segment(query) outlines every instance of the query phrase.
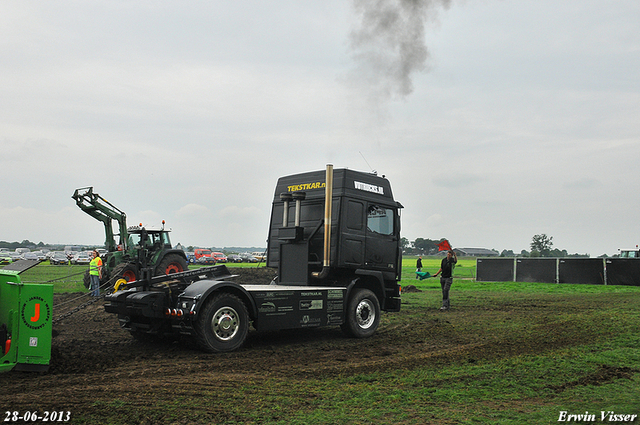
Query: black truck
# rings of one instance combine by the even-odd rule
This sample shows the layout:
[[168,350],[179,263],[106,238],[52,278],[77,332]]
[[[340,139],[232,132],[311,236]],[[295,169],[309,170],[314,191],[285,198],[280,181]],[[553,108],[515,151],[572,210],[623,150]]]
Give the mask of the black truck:
[[118,315],[120,326],[140,338],[183,335],[193,338],[203,350],[211,352],[226,352],[238,349],[245,341],[251,324],[258,331],[328,326],[340,326],[346,334],[359,338],[371,336],[379,325],[381,311],[396,312],[400,310],[401,286],[400,204],[394,200],[389,181],[377,175],[345,169],[334,170],[330,164],[325,170],[281,177],[277,184],[272,206],[267,253],[267,267],[277,268],[277,278],[259,285],[238,283],[224,264],[161,276],[149,277],[128,283],[125,290],[105,296],[105,311]]

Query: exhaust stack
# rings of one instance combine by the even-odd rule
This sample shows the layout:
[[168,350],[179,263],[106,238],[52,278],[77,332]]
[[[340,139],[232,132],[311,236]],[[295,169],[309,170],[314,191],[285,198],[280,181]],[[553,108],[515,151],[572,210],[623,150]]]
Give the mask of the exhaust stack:
[[323,267],[321,272],[313,272],[312,275],[314,278],[323,279],[327,277],[329,273],[330,267],[331,239],[332,204],[333,192],[333,164],[327,164],[326,168],[325,191],[325,204],[324,227],[324,238]]

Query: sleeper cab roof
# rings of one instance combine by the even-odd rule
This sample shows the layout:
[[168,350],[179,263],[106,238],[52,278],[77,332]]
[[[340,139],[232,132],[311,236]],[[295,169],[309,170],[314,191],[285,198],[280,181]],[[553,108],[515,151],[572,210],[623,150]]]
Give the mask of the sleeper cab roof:
[[[334,169],[333,176],[333,196],[346,196],[380,202],[394,202],[390,183],[387,179],[374,174],[345,169]],[[280,194],[284,193],[305,192],[307,199],[324,199],[325,191],[326,172],[322,170],[281,177],[278,181],[274,195],[274,203],[281,203]]]

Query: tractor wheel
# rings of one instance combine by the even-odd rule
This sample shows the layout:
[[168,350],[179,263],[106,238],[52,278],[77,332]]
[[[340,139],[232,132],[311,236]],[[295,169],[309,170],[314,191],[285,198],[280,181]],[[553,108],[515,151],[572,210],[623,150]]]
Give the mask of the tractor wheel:
[[[122,263],[114,267],[110,274],[109,278],[110,286],[107,288],[109,292],[112,292],[114,288],[116,282],[123,278],[126,282],[131,282],[137,280],[137,269],[134,264],[128,263]],[[120,291],[125,288],[119,287]]]
[[206,351],[213,353],[218,352],[228,352],[236,350],[241,347],[244,343],[248,334],[249,324],[249,316],[245,305],[236,295],[225,293],[224,292],[207,301],[203,308],[198,314],[198,318],[194,324],[196,341],[200,347]]
[[162,259],[156,268],[155,273],[156,276],[165,275],[182,272],[188,270],[188,264],[184,258],[177,254],[168,254]]
[[380,322],[380,308],[378,300],[374,293],[367,289],[359,288],[354,290],[350,300],[349,299],[346,321],[341,327],[344,333],[353,337],[360,338],[368,337],[374,334]]
[[90,278],[90,274],[88,269],[84,274],[83,279],[83,284],[86,289],[89,289],[91,285]]
[[[90,274],[89,270],[86,270],[83,276],[83,285],[84,285],[86,289],[90,289],[91,285]],[[106,281],[105,277],[103,275],[103,277],[100,281],[100,287],[102,287],[102,286]]]

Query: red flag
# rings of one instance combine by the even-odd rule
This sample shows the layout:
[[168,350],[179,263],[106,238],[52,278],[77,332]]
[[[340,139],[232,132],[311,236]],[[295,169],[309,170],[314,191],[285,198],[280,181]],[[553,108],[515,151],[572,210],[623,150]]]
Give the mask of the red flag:
[[444,239],[443,241],[438,244],[439,250],[440,251],[448,251],[452,249],[450,244],[449,244],[448,240]]

